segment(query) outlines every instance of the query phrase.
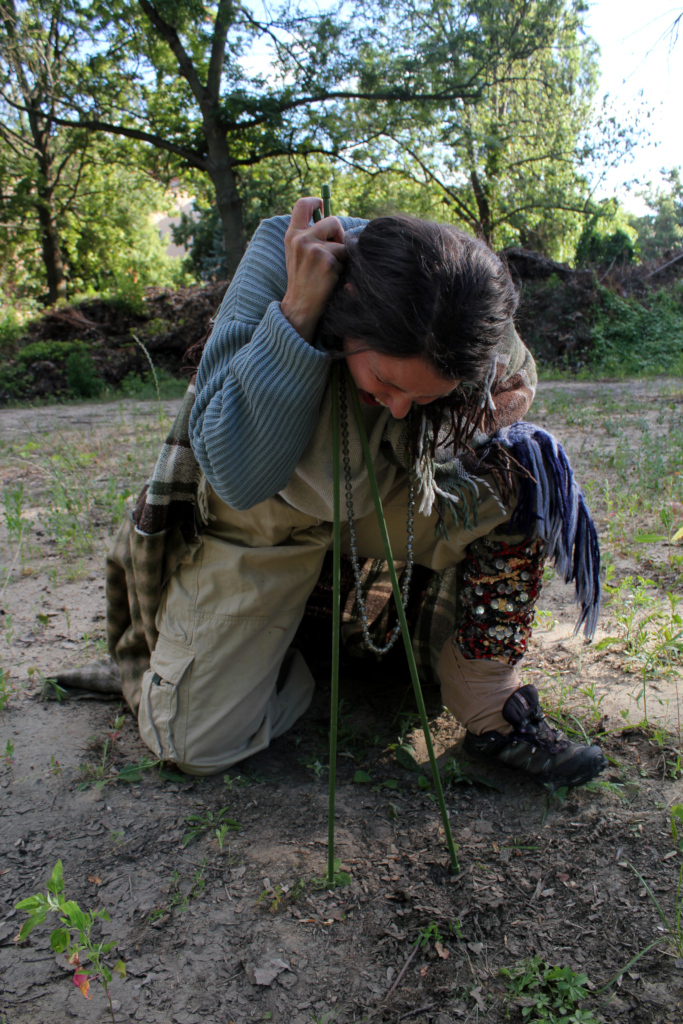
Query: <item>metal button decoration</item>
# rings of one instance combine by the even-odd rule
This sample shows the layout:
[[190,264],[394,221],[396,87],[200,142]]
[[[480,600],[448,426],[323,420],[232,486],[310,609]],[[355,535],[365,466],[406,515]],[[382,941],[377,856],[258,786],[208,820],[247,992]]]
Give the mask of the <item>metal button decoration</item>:
[[525,540],[521,545],[509,545],[490,537],[470,545],[463,563],[461,579],[469,583],[457,594],[463,616],[454,636],[467,659],[503,658],[510,664],[518,663],[526,651],[534,616],[534,607],[540,592],[544,562],[544,546],[542,542]]

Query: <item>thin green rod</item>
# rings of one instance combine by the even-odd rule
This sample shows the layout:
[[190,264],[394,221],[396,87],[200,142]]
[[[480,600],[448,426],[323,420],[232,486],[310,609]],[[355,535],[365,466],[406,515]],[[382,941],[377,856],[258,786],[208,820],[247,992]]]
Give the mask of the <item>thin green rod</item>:
[[331,188],[329,183],[324,183],[321,187],[321,197],[323,201],[323,215],[325,218],[331,216]]
[[359,431],[385,554],[391,579],[394,597],[406,654],[427,748],[437,799],[441,813],[452,870],[457,874],[460,870],[432,742],[426,711],[400,589],[373,464],[356,386],[346,366],[345,367],[347,385],[350,391]]
[[329,758],[328,852],[327,885],[334,885],[334,851],[336,766],[337,754],[339,660],[340,648],[340,577],[341,555],[340,484],[340,440],[339,417],[339,364],[335,363],[332,368],[332,417],[333,439],[333,502],[334,510],[333,533],[333,595],[332,618],[332,654],[331,677]]

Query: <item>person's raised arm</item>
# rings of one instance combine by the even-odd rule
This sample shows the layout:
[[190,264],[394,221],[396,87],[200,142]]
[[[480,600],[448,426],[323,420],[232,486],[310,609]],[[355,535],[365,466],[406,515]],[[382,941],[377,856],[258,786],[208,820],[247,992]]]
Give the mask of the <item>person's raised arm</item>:
[[311,343],[319,320],[343,269],[346,252],[344,244],[344,229],[337,217],[329,217],[319,221],[311,227],[309,223],[315,209],[319,208],[320,200],[307,198],[298,200],[294,207],[285,239],[285,247],[287,278],[287,289],[281,304],[281,311],[288,321],[307,342]]
[[[195,403],[190,420],[190,437],[195,456],[218,495],[235,508],[246,509],[272,496],[286,485],[313,432],[329,374],[329,356],[310,345],[317,322],[341,272],[344,255],[344,225],[336,218],[326,218],[309,228],[312,211],[320,206],[320,200],[311,198],[297,201],[291,220],[282,216],[263,222],[256,231],[225,298],[198,370]],[[344,220],[346,227],[360,226],[365,222]]]

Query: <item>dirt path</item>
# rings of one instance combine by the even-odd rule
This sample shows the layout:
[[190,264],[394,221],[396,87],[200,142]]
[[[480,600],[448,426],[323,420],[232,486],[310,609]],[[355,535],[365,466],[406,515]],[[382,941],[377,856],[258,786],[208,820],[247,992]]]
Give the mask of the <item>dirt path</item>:
[[[546,586],[527,677],[544,688],[546,703],[570,725],[598,734],[611,762],[601,785],[554,799],[525,780],[469,762],[460,749],[461,730],[428,691],[432,731],[441,766],[454,757],[466,778],[446,791],[462,872],[449,875],[438,810],[428,785],[397,763],[393,750],[399,736],[411,741],[422,766],[426,759],[402,662],[345,664],[336,825],[338,854],[350,883],[331,892],[314,881],[325,872],[327,821],[326,743],[329,690],[323,671],[313,706],[292,732],[227,775],[198,781],[149,768],[125,784],[115,774],[146,756],[130,715],[116,728],[117,704],[98,701],[44,702],[41,681],[65,663],[79,664],[103,653],[102,553],[111,524],[153,464],[162,430],[155,402],[0,411],[0,466],[4,487],[2,609],[3,710],[0,717],[0,1015],[3,1024],[61,1024],[112,1020],[101,988],[91,982],[92,999],[84,1000],[62,955],[51,950],[48,924],[38,926],[23,944],[14,940],[27,915],[13,905],[44,888],[58,858],[64,865],[65,894],[84,909],[106,907],[111,918],[94,929],[119,941],[108,962],[124,959],[128,977],[111,981],[115,1020],[163,1024],[410,1022],[434,1024],[479,1020],[520,1023],[532,989],[508,1006],[505,977],[497,973],[533,955],[589,977],[583,1020],[675,1024],[683,1020],[683,951],[663,941],[637,962],[607,994],[597,991],[662,933],[655,906],[629,865],[633,863],[671,916],[681,860],[669,827],[670,807],[683,800],[683,782],[667,727],[676,727],[674,670],[646,677],[650,730],[642,731],[641,655],[659,627],[653,618],[641,647],[624,641],[613,605],[605,613],[601,638],[619,637],[597,651],[570,637],[574,611],[557,579]],[[610,385],[548,383],[541,387],[536,417],[566,441],[595,509],[612,582],[628,610],[628,576],[653,580],[637,591],[638,617],[666,613],[665,591],[680,592],[677,548],[669,540],[635,541],[657,525],[661,506],[648,473],[656,458],[671,458],[679,439],[680,384],[661,381]],[[677,469],[667,461],[673,482],[662,499],[677,512]],[[219,813],[241,826],[216,836]],[[11,519],[20,488],[19,519]],[[646,445],[647,461],[632,453]],[[198,835],[182,845],[194,825]]]

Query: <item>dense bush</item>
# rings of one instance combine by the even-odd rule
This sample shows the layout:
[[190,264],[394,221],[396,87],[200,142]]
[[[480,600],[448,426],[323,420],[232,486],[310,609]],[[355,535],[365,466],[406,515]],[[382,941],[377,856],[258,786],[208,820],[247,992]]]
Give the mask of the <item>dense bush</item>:
[[647,306],[633,299],[625,299],[606,289],[600,289],[600,300],[594,311],[592,326],[592,350],[590,356],[590,364],[592,372],[628,376],[647,374],[683,372],[683,284],[679,284],[672,289],[655,292],[649,300]]

